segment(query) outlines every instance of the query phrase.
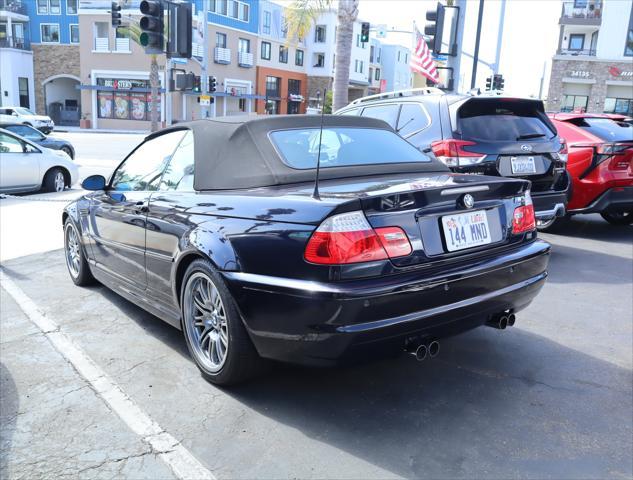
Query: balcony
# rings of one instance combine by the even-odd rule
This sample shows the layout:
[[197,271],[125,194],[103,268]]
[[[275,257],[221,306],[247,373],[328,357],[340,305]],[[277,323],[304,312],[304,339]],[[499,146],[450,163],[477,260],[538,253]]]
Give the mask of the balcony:
[[94,40],[94,51],[97,52],[109,52],[109,38],[107,37],[96,37]]
[[594,49],[584,49],[580,50],[576,49],[565,49],[561,48],[557,53],[557,55],[568,56],[596,56],[596,50]]
[[220,64],[231,64],[231,50],[227,48],[215,47],[214,52],[214,62]]
[[118,52],[128,53],[131,51],[130,48],[130,39],[128,38],[116,38],[115,41],[115,51]]
[[21,15],[28,16],[28,15],[25,3],[21,0],[0,0],[0,12],[9,12]]
[[244,67],[249,68],[254,66],[254,62],[253,55],[252,53],[243,52],[239,52],[238,55],[238,64],[240,67]]
[[20,37],[15,37],[9,36],[7,37],[0,38],[0,48],[12,48],[21,50],[25,50],[30,51],[30,40]]
[[598,0],[590,1],[592,0],[577,0],[575,1],[563,2],[561,17],[560,16],[559,24],[564,25],[601,25],[602,2]]

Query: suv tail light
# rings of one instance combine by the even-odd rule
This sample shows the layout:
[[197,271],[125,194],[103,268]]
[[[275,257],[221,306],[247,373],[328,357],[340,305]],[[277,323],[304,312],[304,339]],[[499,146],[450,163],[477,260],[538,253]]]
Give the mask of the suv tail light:
[[536,223],[534,210],[530,193],[531,192],[527,191],[524,198],[525,199],[524,204],[516,208],[515,208],[513,216],[512,229],[513,234],[518,234],[530,231],[536,229]]
[[487,156],[484,154],[466,151],[463,147],[477,144],[474,142],[462,140],[448,139],[446,140],[435,141],[431,143],[431,148],[436,157],[445,164],[450,167],[465,166],[480,163]]
[[318,227],[309,240],[305,249],[304,258],[310,263],[333,265],[366,262],[409,255],[413,249],[406,234],[400,227],[386,227],[373,229],[361,211],[357,211],[336,215],[328,218]]
[[559,159],[564,162],[567,163],[568,159],[568,148],[567,143],[565,140],[561,139],[561,147],[558,153]]
[[583,147],[589,147],[593,148],[594,152],[591,165],[583,172],[579,175],[579,179],[585,178],[597,167],[606,161],[610,159],[612,160],[607,164],[607,168],[611,170],[627,170],[631,164],[632,160],[627,154],[629,150],[633,150],[633,143],[619,143],[595,143],[578,146]]

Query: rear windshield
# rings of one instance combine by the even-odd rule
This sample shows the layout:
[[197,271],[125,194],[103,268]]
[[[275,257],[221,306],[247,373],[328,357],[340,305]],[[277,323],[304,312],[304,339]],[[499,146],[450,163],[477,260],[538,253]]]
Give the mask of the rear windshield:
[[458,124],[462,134],[462,138],[483,141],[497,142],[530,140],[535,141],[552,139],[556,133],[550,129],[543,118],[544,114],[535,108],[535,104],[529,103],[502,101],[480,101],[472,100],[465,103],[458,112]]
[[633,142],[633,126],[623,122],[617,122],[607,118],[579,118],[573,120],[570,122],[586,130],[605,141],[609,142],[626,141]]
[[[393,132],[386,130],[363,128],[324,128],[321,136],[320,165],[323,168],[362,165],[425,162],[431,162],[430,158],[418,150]],[[298,169],[312,169],[316,167],[319,148],[320,129],[316,128],[273,131],[270,135],[274,144],[280,153],[284,162],[290,167]]]

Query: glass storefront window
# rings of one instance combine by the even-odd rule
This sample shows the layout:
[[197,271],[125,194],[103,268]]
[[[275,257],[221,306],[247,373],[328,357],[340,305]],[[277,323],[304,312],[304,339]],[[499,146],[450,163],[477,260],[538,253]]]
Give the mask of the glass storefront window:
[[585,112],[587,108],[588,102],[588,96],[578,95],[564,95],[561,107],[561,112],[573,112],[571,111],[580,112]]
[[[136,88],[150,89],[149,81],[143,80],[97,78],[97,85],[105,87],[110,87],[115,90],[101,90],[97,92],[98,110],[98,118],[110,118],[122,120],[134,120],[138,121],[151,120],[151,93],[147,92],[135,92],[130,90]],[[159,94],[159,101],[157,105],[157,109],[159,116],[161,111],[160,98]]]
[[633,114],[633,99],[619,98],[614,98],[605,98],[604,113],[614,113],[632,116]]

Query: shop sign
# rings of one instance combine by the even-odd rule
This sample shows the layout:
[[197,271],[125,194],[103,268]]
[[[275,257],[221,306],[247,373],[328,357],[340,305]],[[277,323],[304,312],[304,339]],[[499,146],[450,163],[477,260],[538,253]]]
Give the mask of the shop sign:
[[609,73],[614,77],[627,78],[633,78],[633,71],[623,71],[618,68],[618,67],[614,66],[610,66],[608,69]]
[[569,73],[570,78],[571,77],[580,78],[590,78],[592,74],[588,71],[574,70]]
[[97,80],[97,84],[102,86],[109,87],[119,90],[128,90],[134,88],[149,88],[149,82],[146,80],[124,79],[100,78]]
[[289,96],[289,100],[295,102],[304,102],[304,98],[302,95],[296,94],[290,94]]
[[199,102],[201,106],[210,106],[211,102],[211,96],[205,95],[201,95],[199,98]]

